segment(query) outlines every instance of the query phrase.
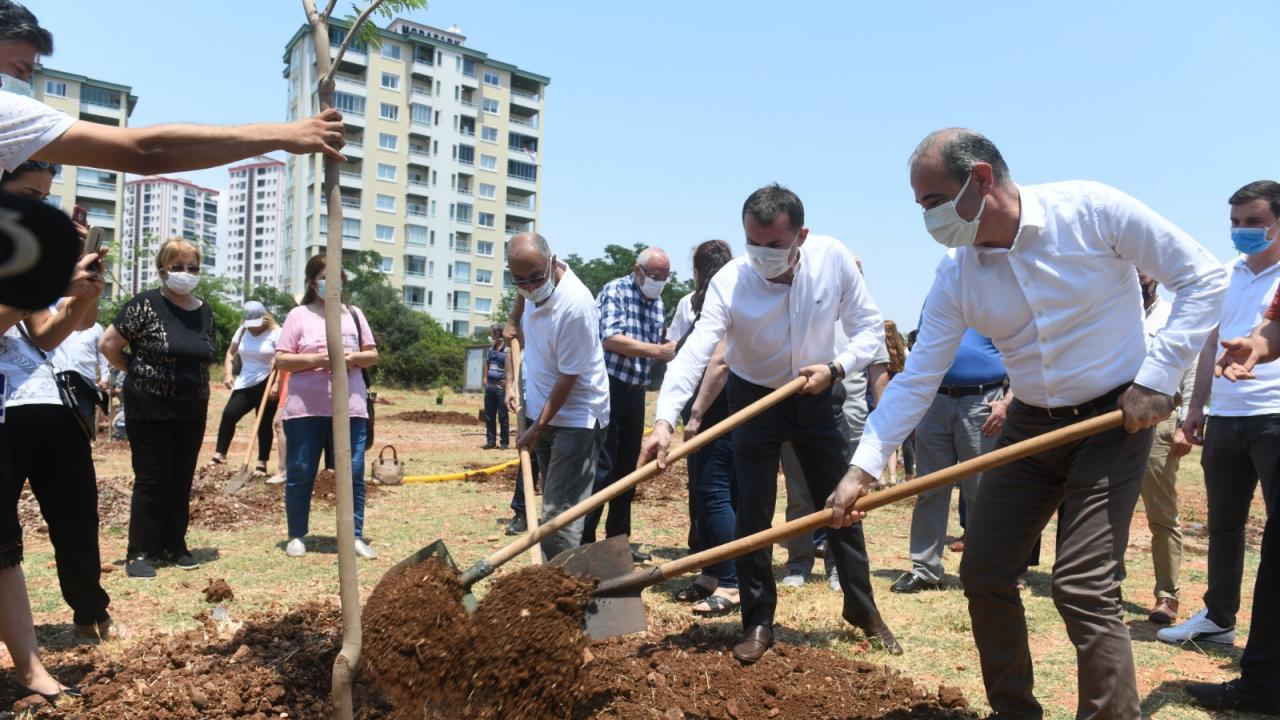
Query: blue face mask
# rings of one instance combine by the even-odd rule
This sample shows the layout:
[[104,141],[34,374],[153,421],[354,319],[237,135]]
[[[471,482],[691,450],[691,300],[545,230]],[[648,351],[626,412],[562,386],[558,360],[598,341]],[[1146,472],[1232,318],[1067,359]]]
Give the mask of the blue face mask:
[[1231,240],[1238,252],[1248,255],[1253,255],[1262,252],[1268,248],[1270,244],[1267,235],[1272,228],[1231,228]]

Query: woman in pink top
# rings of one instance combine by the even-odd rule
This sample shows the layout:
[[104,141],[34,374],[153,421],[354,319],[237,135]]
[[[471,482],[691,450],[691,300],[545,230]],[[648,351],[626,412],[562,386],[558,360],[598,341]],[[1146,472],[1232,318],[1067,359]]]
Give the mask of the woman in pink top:
[[[302,539],[307,535],[311,496],[321,454],[331,441],[333,405],[325,330],[325,256],[313,256],[305,267],[306,290],[301,305],[293,309],[286,317],[276,349],[276,367],[290,374],[287,397],[283,401],[281,414],[286,442],[286,512],[289,538],[285,553],[292,557],[303,556],[307,550]],[[364,458],[368,424],[366,400],[367,390],[362,371],[376,364],[378,357],[373,336],[361,309],[345,305],[342,319],[343,349],[347,360],[351,424],[352,472],[354,495],[355,549],[362,558],[371,559],[377,555],[362,538],[365,499]]]

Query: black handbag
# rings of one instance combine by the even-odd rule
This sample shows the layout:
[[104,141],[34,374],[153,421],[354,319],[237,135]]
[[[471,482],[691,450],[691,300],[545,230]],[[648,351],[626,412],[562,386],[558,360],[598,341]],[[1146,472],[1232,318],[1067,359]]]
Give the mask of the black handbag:
[[49,361],[47,354],[34,343],[23,325],[19,322],[18,329],[24,339],[40,356],[49,366],[52,371],[62,404],[69,410],[86,439],[93,440],[96,435],[96,408],[101,408],[105,414],[108,410],[106,394],[76,371],[58,371]]

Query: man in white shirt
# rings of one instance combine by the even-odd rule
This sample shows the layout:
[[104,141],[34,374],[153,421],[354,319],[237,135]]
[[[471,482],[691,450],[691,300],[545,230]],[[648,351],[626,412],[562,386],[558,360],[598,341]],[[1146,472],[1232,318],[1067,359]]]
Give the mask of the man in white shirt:
[[[1044,713],[1033,693],[1033,674],[1025,618],[1016,584],[1035,541],[1056,511],[1062,507],[1052,593],[1078,656],[1078,718],[1138,718],[1140,714],[1131,644],[1119,592],[1128,532],[1152,438],[1152,428],[1172,412],[1177,384],[1213,325],[1226,283],[1222,266],[1189,236],[1135,199],[1098,183],[1070,182],[1033,186],[1016,186],[995,144],[974,131],[952,128],[928,135],[912,155],[910,181],[930,235],[951,250],[940,263],[927,299],[915,349],[870,418],[853,463],[830,500],[835,526],[858,521],[853,505],[927,409],[968,327],[992,339],[1003,358],[1015,396],[997,445],[1009,445],[1120,407],[1125,426],[984,473],[982,490],[968,513],[965,550],[960,568],[989,702],[1001,717],[1041,717]],[[1178,295],[1169,323],[1149,343],[1145,343],[1135,264]]]
[[[1229,198],[1232,242],[1242,255],[1228,264],[1230,283],[1215,330],[1201,351],[1190,408],[1182,429],[1193,443],[1204,445],[1201,458],[1208,504],[1208,575],[1203,610],[1177,626],[1159,630],[1157,637],[1160,641],[1234,644],[1236,614],[1240,606],[1245,552],[1245,530],[1253,497],[1260,480],[1267,508],[1274,509],[1280,500],[1280,489],[1275,485],[1276,449],[1280,442],[1280,364],[1259,365],[1251,382],[1235,383],[1213,376],[1219,338],[1246,337],[1261,321],[1280,284],[1280,243],[1266,240],[1266,229],[1275,225],[1280,217],[1280,183],[1258,180],[1239,189]],[[1211,407],[1207,423],[1203,412],[1207,403]]]
[[[657,402],[656,422],[641,454],[641,463],[656,456],[663,467],[670,437],[681,408],[693,393],[716,346],[725,338],[724,359],[731,372],[727,385],[729,411],[737,411],[800,375],[808,378],[804,389],[732,430],[738,499],[736,533],[739,538],[769,528],[775,511],[780,450],[786,440],[794,444],[813,498],[826,498],[837,483],[849,443],[840,428],[844,395],[840,381],[849,374],[863,371],[883,343],[883,321],[864,285],[850,250],[833,238],[808,235],[802,202],[793,192],[775,184],[759,189],[747,199],[742,212],[748,254],[723,266],[712,279],[697,323],[667,371]],[[875,607],[862,528],[856,525],[828,533],[828,554],[834,559],[845,598],[843,617],[891,651],[902,651]],[[757,661],[773,643],[773,618],[777,599],[769,550],[761,550],[736,558],[745,638],[734,647],[734,656],[745,664]],[[837,353],[833,336],[837,319],[851,341]]]
[[[523,233],[514,236],[508,244],[508,268],[512,282],[525,301],[519,324],[523,345],[522,370],[527,428],[516,444],[534,451],[543,474],[542,518],[545,523],[591,495],[597,461],[606,435],[610,412],[608,382],[599,331],[599,317],[594,297],[568,266],[558,262],[541,234]],[[547,559],[580,544],[585,518],[579,518],[542,542],[541,549]],[[505,381],[508,408],[516,413],[518,391],[509,372]]]

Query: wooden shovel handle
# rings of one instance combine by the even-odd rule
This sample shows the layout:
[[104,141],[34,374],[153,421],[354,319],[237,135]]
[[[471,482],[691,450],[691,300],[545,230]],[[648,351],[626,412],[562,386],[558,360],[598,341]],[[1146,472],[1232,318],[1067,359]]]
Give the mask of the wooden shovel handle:
[[267,378],[265,382],[266,386],[264,390],[262,399],[260,401],[251,436],[250,436],[242,467],[246,468],[252,459],[253,453],[257,439],[258,431],[260,427],[265,407],[268,401],[277,376],[277,370],[273,365],[270,370]]
[[[854,505],[858,511],[868,511],[917,495],[923,492],[1098,433],[1123,426],[1123,411],[1115,410],[1110,412],[1004,447],[944,469],[862,497]],[[597,588],[597,594],[608,594],[634,591],[713,564],[773,545],[781,541],[828,525],[832,517],[832,510],[823,509],[786,523],[725,544],[666,563],[647,571],[636,572],[606,580]]]
[[[657,460],[653,460],[561,513],[554,518],[535,528],[526,536],[497,551],[464,572],[461,579],[463,586],[467,587],[491,573],[494,569],[518,555],[531,545],[556,532],[645,480],[661,473],[657,465]],[[741,424],[799,391],[808,380],[804,377],[797,377],[697,435],[668,453],[666,462],[668,466],[716,440]]]
[[[531,454],[527,448],[519,448],[522,487],[525,500],[526,525],[531,536],[537,525],[537,514],[535,509]],[[518,338],[511,338],[509,345],[509,352],[512,358],[513,381],[519,403],[517,411],[517,428],[518,436],[522,436],[527,427],[527,419],[524,412],[524,399],[521,380],[522,365],[521,360],[521,345]],[[540,565],[543,561],[540,545],[535,539],[529,546],[530,562],[534,565]]]

